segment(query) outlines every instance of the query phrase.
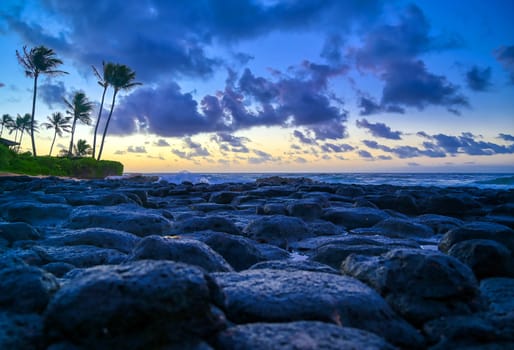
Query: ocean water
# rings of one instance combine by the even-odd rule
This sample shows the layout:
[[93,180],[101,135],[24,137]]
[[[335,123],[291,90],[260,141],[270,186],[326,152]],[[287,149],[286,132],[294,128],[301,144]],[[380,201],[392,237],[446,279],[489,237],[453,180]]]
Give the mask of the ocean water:
[[293,177],[304,177],[319,182],[349,184],[374,185],[386,184],[400,186],[437,186],[441,187],[468,186],[483,188],[510,189],[514,189],[514,174],[494,173],[196,173],[185,171],[173,173],[148,173],[143,175],[150,176],[158,176],[160,180],[165,180],[171,183],[180,183],[186,181],[194,183],[206,183],[210,184],[229,183],[237,183],[254,182],[256,179],[270,176]]

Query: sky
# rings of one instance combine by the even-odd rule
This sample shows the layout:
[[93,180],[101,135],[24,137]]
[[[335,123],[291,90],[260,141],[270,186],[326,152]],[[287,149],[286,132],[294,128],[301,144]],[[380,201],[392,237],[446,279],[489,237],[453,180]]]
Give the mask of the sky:
[[[126,172],[379,172],[514,172],[514,0],[425,1],[337,0],[108,0],[3,0],[0,4],[0,46],[3,52],[0,67],[0,114],[30,114],[33,81],[26,77],[16,58],[16,50],[43,45],[55,51],[68,75],[40,78],[35,119],[41,123],[54,112],[64,112],[63,96],[69,99],[76,91],[83,91],[96,106],[91,118],[96,122],[102,91],[93,73],[92,65],[100,69],[103,61],[124,64],[133,69],[142,85],[119,93],[106,139],[103,158],[123,162]],[[36,136],[38,154],[48,154],[53,134],[51,130],[41,130]],[[93,143],[93,126],[78,125],[75,138]],[[112,91],[108,90],[101,121],[101,130],[110,109]],[[56,148],[67,148],[70,138],[68,134],[56,140]],[[30,151],[30,138],[25,138],[21,148]]]

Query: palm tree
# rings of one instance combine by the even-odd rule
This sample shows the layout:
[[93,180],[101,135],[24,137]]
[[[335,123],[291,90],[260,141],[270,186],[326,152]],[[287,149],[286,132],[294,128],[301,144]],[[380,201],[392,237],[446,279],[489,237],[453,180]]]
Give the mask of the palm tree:
[[56,136],[62,137],[64,132],[70,132],[70,127],[71,127],[70,123],[71,117],[67,116],[63,116],[61,112],[56,112],[47,117],[48,122],[40,124],[47,129],[54,129],[54,134],[49,154],[50,157],[51,155],[56,138]]
[[14,124],[14,120],[13,117],[8,114],[4,114],[0,120],[1,128],[0,133],[0,137],[2,136],[4,128],[5,127],[9,130],[13,125]]
[[30,133],[31,137],[33,156],[37,156],[34,135],[34,121],[36,101],[37,91],[37,85],[39,74],[46,74],[52,76],[62,74],[68,74],[67,72],[55,69],[63,62],[61,60],[55,57],[55,52],[51,49],[41,46],[35,47],[29,50],[24,45],[22,54],[16,49],[16,55],[20,64],[24,67],[26,76],[34,79],[33,95]]
[[109,82],[112,81],[115,68],[116,67],[114,63],[108,62],[109,63],[102,62],[102,66],[103,70],[101,75],[96,67],[92,66],[94,73],[98,80],[98,84],[103,87],[103,91],[97,120],[95,125],[92,152],[92,157],[95,158],[96,150],[96,139],[99,125],[102,113],[105,96],[107,90],[110,84]]
[[74,134],[77,121],[79,121],[87,125],[91,124],[90,114],[93,108],[93,103],[88,100],[84,92],[80,91],[75,93],[71,102],[64,98],[65,103],[69,109],[65,112],[71,115],[73,119],[71,133],[71,138],[68,153],[71,157],[72,154]]
[[100,148],[97,159],[100,160],[102,153],[105,139],[107,132],[114,108],[115,104],[116,96],[120,90],[129,90],[134,87],[142,84],[134,81],[136,73],[132,69],[125,65],[116,64],[113,70],[112,74],[113,75],[109,77],[110,81],[108,82],[114,89],[113,97],[109,115],[103,132]]
[[[24,132],[31,132],[32,128],[31,116],[28,112],[22,116],[18,113],[11,130],[10,133],[15,132],[15,142],[19,142],[16,150],[18,152],[22,143],[23,137]],[[18,141],[17,140],[18,136],[18,132],[20,132],[20,137]],[[37,125],[34,125],[34,129],[37,129]]]
[[80,139],[79,139],[76,145],[75,147],[74,145],[75,156],[80,157],[91,154],[92,150],[91,146],[88,144],[87,144],[86,140]]

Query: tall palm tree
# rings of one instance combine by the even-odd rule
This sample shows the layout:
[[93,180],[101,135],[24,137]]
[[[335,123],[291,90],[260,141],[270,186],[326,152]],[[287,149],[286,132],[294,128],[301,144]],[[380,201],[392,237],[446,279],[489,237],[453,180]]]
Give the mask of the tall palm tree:
[[80,139],[79,139],[76,145],[75,147],[74,145],[75,156],[80,157],[82,157],[91,154],[92,150],[91,146],[88,144],[87,144],[86,140]]
[[102,97],[97,120],[95,125],[93,142],[92,153],[92,157],[95,158],[96,152],[96,141],[98,130],[99,125],[102,113],[105,96],[107,90],[110,84],[109,82],[112,81],[114,72],[116,67],[114,63],[108,62],[109,63],[102,62],[102,74],[100,74],[96,67],[92,66],[94,73],[98,80],[98,84],[103,88]]
[[0,137],[1,137],[3,133],[4,127],[8,130],[13,126],[14,122],[14,121],[13,117],[8,114],[4,114],[0,120],[1,128],[0,133]]
[[102,153],[105,139],[109,125],[115,105],[116,97],[120,90],[125,90],[127,91],[136,86],[142,84],[134,81],[136,74],[132,69],[125,65],[120,64],[116,64],[114,68],[112,76],[111,75],[109,83],[114,89],[113,97],[109,115],[103,132],[102,139],[97,159],[100,160]]
[[61,112],[56,112],[47,117],[48,122],[40,124],[47,129],[54,129],[54,134],[49,154],[50,157],[51,155],[56,138],[56,136],[62,137],[64,132],[70,132],[70,127],[71,127],[70,123],[71,117],[67,116],[63,116]]
[[79,121],[87,125],[91,125],[91,119],[90,115],[93,108],[93,103],[89,101],[84,92],[79,91],[75,93],[71,102],[64,98],[65,103],[69,109],[66,112],[73,118],[71,133],[71,138],[68,153],[71,157],[72,154],[74,134],[77,121]]
[[34,136],[34,120],[36,103],[37,89],[37,84],[40,73],[52,76],[62,74],[68,74],[67,72],[55,69],[64,62],[55,57],[55,52],[51,49],[41,46],[35,47],[28,50],[25,45],[21,53],[16,49],[16,55],[20,64],[25,70],[26,76],[34,79],[33,95],[30,133],[31,137],[33,156],[36,156],[36,148]]
[[[17,145],[16,151],[18,152],[22,143],[23,138],[23,134],[26,132],[31,132],[32,128],[31,116],[28,112],[22,116],[18,113],[11,130],[11,134],[14,130],[15,134],[15,142],[18,142],[18,147]],[[18,132],[20,132],[20,136],[19,140],[17,140],[18,136]],[[34,125],[34,129],[37,129],[37,125]]]

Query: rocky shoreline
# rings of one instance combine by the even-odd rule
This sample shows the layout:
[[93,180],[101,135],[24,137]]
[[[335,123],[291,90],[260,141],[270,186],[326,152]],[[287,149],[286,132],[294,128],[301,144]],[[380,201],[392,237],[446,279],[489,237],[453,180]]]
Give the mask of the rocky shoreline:
[[514,349],[514,190],[459,188],[339,185],[315,183],[307,179],[263,178],[254,183],[204,184],[174,184],[143,177],[125,179],[81,181],[51,177],[1,176],[0,181],[0,349],[342,349]]

